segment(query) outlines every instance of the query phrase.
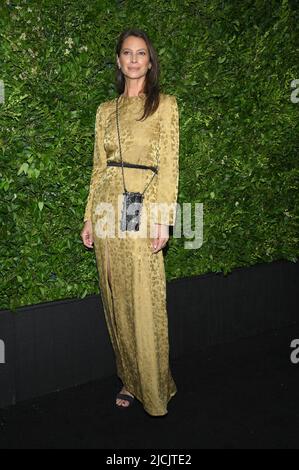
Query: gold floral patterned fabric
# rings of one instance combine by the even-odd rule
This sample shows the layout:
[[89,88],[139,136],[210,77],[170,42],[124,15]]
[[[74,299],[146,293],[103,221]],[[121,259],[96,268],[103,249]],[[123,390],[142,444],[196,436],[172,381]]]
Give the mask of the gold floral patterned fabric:
[[[167,414],[167,403],[178,392],[169,367],[168,321],[166,303],[166,282],[163,252],[152,253],[150,223],[162,223],[170,225],[175,224],[179,173],[179,116],[176,96],[161,93],[159,106],[156,112],[143,121],[135,121],[142,116],[145,98],[144,94],[134,97],[121,96],[119,100],[119,122],[122,156],[124,162],[154,166],[158,166],[158,174],[154,176],[144,195],[139,232],[121,232],[119,228],[121,213],[123,188],[122,167],[107,166],[108,160],[121,162],[116,123],[116,98],[102,103],[97,110],[96,117],[93,165],[89,193],[83,221],[91,219],[96,259],[99,275],[99,283],[106,321],[116,360],[117,374],[127,389],[143,404],[144,410],[155,417]],[[127,191],[142,192],[154,173],[150,170],[123,167]],[[169,208],[169,212],[161,210],[153,214],[149,212],[151,203],[164,203]],[[110,266],[111,286],[108,279],[108,262]],[[112,213],[114,224],[110,224]],[[106,204],[109,209],[103,210]]]

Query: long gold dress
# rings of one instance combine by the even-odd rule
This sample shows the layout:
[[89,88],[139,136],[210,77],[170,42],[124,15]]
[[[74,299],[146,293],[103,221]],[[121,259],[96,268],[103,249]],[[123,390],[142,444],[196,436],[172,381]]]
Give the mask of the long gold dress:
[[[171,225],[175,225],[179,172],[179,116],[176,96],[161,93],[159,106],[156,112],[143,121],[135,121],[142,116],[145,98],[145,93],[140,95],[132,97],[121,96],[119,100],[119,126],[123,161],[138,164],[158,166],[158,172],[145,192],[139,232],[128,231],[124,233],[119,230],[122,202],[118,201],[123,192],[122,167],[107,166],[107,161],[121,161],[119,150],[115,110],[116,98],[99,104],[96,115],[94,155],[89,194],[84,216],[84,221],[91,219],[95,252],[99,276],[99,284],[106,322],[116,359],[117,374],[126,389],[134,395],[142,404],[145,411],[153,416],[161,416],[167,414],[167,403],[178,392],[169,367],[168,321],[166,303],[166,282],[163,252],[152,253],[150,222]],[[123,167],[127,191],[142,192],[153,175],[151,170]],[[160,210],[151,219],[149,215],[149,203],[168,203],[168,214]],[[113,235],[108,227],[111,220],[100,203],[109,203],[115,214]],[[111,290],[108,280],[108,257],[111,271]]]

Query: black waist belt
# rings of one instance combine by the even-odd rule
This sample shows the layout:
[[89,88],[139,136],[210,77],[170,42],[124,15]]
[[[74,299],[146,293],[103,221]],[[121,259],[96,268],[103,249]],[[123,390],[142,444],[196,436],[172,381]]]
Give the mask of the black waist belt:
[[[148,166],[139,164],[134,164],[126,162],[123,162],[123,166],[125,167],[134,168],[145,169],[149,169],[156,173],[158,172],[158,171],[157,167],[152,166]],[[122,162],[114,161],[108,161],[107,164],[107,166],[117,166],[121,167],[122,166]]]

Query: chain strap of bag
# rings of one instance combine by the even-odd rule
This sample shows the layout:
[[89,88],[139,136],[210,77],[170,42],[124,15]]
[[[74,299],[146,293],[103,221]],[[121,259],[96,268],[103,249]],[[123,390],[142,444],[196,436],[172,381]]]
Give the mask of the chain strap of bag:
[[[127,193],[128,192],[125,185],[124,171],[123,160],[122,155],[120,138],[119,123],[119,109],[118,111],[119,100],[120,96],[118,96],[116,102],[116,118],[118,137],[119,145],[119,149],[121,160],[122,166],[122,170],[123,184],[125,193]],[[141,193],[142,195],[143,196],[146,190],[149,186],[153,179],[156,175],[156,173],[155,172],[152,176],[151,180],[149,182],[146,186],[143,192]]]

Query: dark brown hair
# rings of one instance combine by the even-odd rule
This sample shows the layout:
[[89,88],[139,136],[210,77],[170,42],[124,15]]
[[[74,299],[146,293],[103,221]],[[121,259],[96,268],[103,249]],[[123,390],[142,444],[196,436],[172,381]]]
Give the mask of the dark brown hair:
[[[157,54],[150,40],[144,31],[137,29],[127,29],[120,34],[116,47],[116,52],[119,58],[123,42],[127,37],[132,36],[142,38],[146,43],[150,57],[151,67],[146,74],[143,92],[146,94],[143,116],[138,120],[146,119],[147,117],[155,112],[159,105],[160,94],[159,77],[160,72]],[[116,87],[119,95],[123,93],[125,88],[125,76],[116,64]]]

